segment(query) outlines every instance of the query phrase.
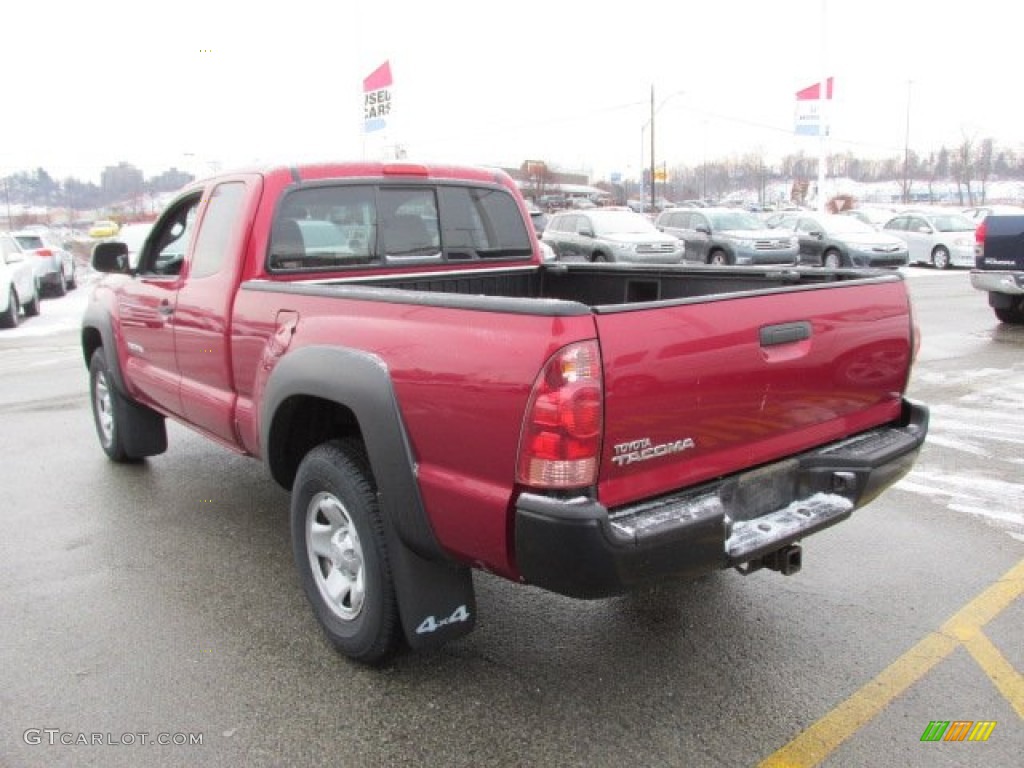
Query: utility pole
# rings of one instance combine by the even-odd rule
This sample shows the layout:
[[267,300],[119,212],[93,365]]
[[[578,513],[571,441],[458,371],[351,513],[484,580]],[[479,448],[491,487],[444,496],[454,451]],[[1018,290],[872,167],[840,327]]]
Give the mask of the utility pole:
[[651,208],[652,214],[656,209],[656,195],[655,191],[656,187],[655,138],[655,103],[654,86],[652,83],[651,88],[650,108],[651,112],[650,123],[651,127],[650,134],[650,146],[651,164],[650,169],[651,197]]
[[902,202],[909,205],[910,199],[909,162],[910,115],[911,107],[911,94],[912,80],[907,80],[906,116],[904,165],[903,172],[903,191]]

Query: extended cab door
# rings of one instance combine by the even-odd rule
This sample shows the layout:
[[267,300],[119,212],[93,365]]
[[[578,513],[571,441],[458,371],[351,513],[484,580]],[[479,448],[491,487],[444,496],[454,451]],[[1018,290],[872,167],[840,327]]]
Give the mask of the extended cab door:
[[249,233],[262,185],[260,176],[252,174],[226,178],[204,192],[192,249],[185,267],[183,280],[178,284],[174,318],[175,335],[174,340],[184,418],[214,438],[233,445],[238,443],[234,421],[236,395],[232,371],[232,359],[229,341],[232,311]]
[[182,281],[181,273],[189,248],[193,226],[200,199],[196,193],[173,203],[157,222],[140,257],[136,278],[120,287],[117,293],[117,303],[124,348],[124,369],[131,394],[175,415],[182,413],[174,335],[177,293]]

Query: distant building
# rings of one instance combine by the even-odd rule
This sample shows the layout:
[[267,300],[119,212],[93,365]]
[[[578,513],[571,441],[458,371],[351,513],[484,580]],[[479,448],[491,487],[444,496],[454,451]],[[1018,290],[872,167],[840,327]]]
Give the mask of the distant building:
[[116,166],[109,166],[104,169],[101,175],[101,188],[106,199],[118,200],[138,197],[144,191],[144,177],[142,171],[131,164],[126,162],[121,162]]

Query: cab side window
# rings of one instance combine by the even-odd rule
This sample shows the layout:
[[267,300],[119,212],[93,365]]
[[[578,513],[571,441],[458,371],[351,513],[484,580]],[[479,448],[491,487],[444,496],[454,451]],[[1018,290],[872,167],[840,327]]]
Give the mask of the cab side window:
[[242,182],[229,182],[218,185],[210,194],[201,230],[195,239],[189,278],[199,278],[209,276],[219,272],[228,254],[232,236],[236,231],[244,198],[245,186]]
[[159,220],[146,243],[147,247],[140,260],[139,273],[145,275],[175,276],[180,274],[193,235],[195,221],[202,195],[198,193],[180,201]]

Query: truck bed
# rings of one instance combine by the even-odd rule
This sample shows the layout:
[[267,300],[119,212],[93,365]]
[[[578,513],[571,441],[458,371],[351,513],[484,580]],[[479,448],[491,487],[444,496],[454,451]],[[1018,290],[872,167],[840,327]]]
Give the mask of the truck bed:
[[[721,268],[695,266],[687,268],[637,265],[596,265],[571,263],[532,267],[429,273],[285,282],[252,281],[243,286],[248,289],[293,291],[309,295],[334,295],[404,303],[423,303],[472,309],[533,314],[577,314],[592,311],[607,312],[625,309],[633,305],[666,302],[673,303],[718,300],[733,296],[809,290],[866,281],[879,282],[900,281],[902,277],[890,271],[863,270],[825,271],[818,269],[772,269],[733,267]],[[576,303],[583,306],[575,308],[555,306],[551,301]],[[410,292],[445,295],[445,297],[411,296]],[[511,299],[514,303],[489,301],[492,299]]]

